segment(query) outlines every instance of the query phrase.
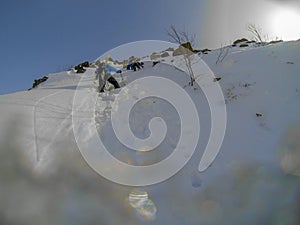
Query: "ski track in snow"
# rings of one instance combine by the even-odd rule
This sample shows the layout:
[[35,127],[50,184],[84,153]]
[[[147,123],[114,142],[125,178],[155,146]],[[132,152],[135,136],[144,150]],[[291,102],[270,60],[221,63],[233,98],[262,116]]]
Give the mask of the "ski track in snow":
[[[37,119],[36,113],[36,109],[38,104],[45,99],[51,96],[64,92],[64,90],[61,90],[43,97],[38,100],[35,104],[34,103],[33,109],[34,107],[33,112],[34,110],[33,114],[34,126],[33,124],[34,130],[35,142],[36,158],[37,162],[41,159],[39,158],[38,143],[38,136],[36,130],[36,117]],[[56,135],[58,131],[56,131],[56,134],[54,135],[54,139]],[[52,141],[51,143],[48,144],[51,145]],[[67,116],[66,120],[68,118]],[[70,114],[71,116],[71,113]]]

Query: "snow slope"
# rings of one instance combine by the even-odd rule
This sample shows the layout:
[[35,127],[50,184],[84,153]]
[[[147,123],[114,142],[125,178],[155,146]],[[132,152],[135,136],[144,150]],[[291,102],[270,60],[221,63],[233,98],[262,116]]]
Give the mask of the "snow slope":
[[[228,53],[222,60],[217,62],[221,50],[217,49],[206,55],[199,55],[207,64],[219,80],[226,101],[227,123],[225,136],[220,152],[211,166],[202,173],[198,172],[198,166],[209,137],[211,125],[211,115],[206,97],[199,86],[190,87],[188,75],[171,65],[181,64],[182,58],[169,56],[162,59],[171,64],[160,63],[153,67],[151,63],[145,63],[145,68],[136,72],[124,72],[123,77],[115,75],[122,87],[141,77],[159,76],[171,79],[181,86],[191,97],[199,113],[201,129],[198,145],[194,154],[188,164],[174,176],[164,182],[155,185],[138,188],[118,185],[109,181],[95,173],[84,160],[80,153],[74,137],[72,122],[73,99],[78,83],[83,76],[91,81],[89,86],[83,87],[92,93],[96,92],[95,68],[88,68],[85,74],[79,75],[70,71],[49,75],[49,79],[34,90],[0,96],[1,115],[0,120],[1,163],[0,178],[0,219],[2,223],[17,224],[262,224],[298,224],[300,220],[299,216],[300,134],[300,41],[295,41],[260,47],[252,46],[246,48],[232,47],[228,48]],[[120,90],[112,90],[99,95],[96,104],[94,119],[99,135],[113,156],[125,162],[135,165],[148,165],[166,158],[176,146],[180,135],[180,125],[178,113],[168,102],[154,97],[143,99],[134,107],[129,118],[132,130],[140,139],[149,136],[148,121],[155,116],[163,117],[168,127],[168,132],[164,141],[153,151],[143,154],[138,154],[120,143],[115,136],[110,121],[110,113],[112,104]],[[211,79],[205,79],[205,74],[197,74],[205,86],[217,84]],[[85,137],[89,137],[89,132],[84,132]]]

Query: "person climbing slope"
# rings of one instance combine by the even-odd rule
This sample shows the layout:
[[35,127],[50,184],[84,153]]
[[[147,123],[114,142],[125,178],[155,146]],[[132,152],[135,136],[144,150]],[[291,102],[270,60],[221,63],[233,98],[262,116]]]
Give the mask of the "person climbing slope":
[[121,70],[118,70],[111,66],[107,65],[105,64],[107,63],[100,63],[100,64],[96,70],[95,72],[96,74],[96,79],[98,79],[98,85],[99,83],[98,90],[100,92],[104,92],[105,87],[106,83],[107,82],[111,83],[114,87],[115,89],[120,88],[120,86],[116,79],[113,76],[113,74],[117,73],[121,73]]

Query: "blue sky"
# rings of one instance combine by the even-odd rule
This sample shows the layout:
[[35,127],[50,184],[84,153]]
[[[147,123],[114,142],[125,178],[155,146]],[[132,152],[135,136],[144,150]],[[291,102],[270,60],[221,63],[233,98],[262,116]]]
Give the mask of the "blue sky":
[[144,40],[159,40],[170,41],[164,30],[173,25],[180,30],[185,30],[197,35],[196,48],[217,48],[231,43],[238,38],[245,37],[249,38],[246,25],[252,23],[263,29],[263,33],[272,38],[278,37],[286,40],[300,38],[300,2],[296,0],[252,0],[251,4],[245,0],[155,0],[149,1],[141,0],[27,0],[0,0],[0,94],[9,93],[24,90],[31,87],[33,80],[47,74],[62,70],[86,60],[93,61],[107,51],[125,43]]
[[108,50],[122,44],[133,41],[153,39],[158,40],[168,40],[164,30],[175,24],[179,29],[198,30],[200,22],[196,18],[200,18],[202,5],[196,0],[187,2],[179,0],[156,0],[152,1],[136,0],[125,1],[107,0],[30,0],[26,1],[8,0],[2,0],[0,10],[0,50],[1,79],[0,94],[13,92],[29,88],[35,78],[39,78],[48,73],[54,72],[79,63],[86,60],[92,61]]

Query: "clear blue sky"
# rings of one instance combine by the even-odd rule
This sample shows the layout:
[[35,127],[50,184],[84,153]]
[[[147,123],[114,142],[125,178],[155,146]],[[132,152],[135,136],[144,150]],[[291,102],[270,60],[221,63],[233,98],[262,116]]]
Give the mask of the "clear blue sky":
[[0,89],[0,94],[15,92],[21,90],[25,90],[31,86],[34,79],[62,69],[70,65],[74,65],[86,60],[92,61],[108,50],[122,44],[133,41],[153,39],[158,40],[169,40],[164,31],[172,25],[182,29],[187,29],[193,31],[199,29],[201,11],[204,4],[200,4],[199,0],[184,1],[180,0],[154,0],[150,1],[142,0],[117,1],[113,0],[19,0],[1,0],[0,7],[0,72],[1,76]]
[[[185,30],[197,35],[197,48],[215,48],[229,44],[236,39],[249,36],[246,25],[252,22],[262,29],[270,36],[283,37],[289,33],[300,38],[300,33],[297,16],[300,18],[300,0],[254,0],[250,1],[243,0],[125,0],[1,0],[0,5],[0,94],[9,93],[27,89],[31,86],[34,79],[66,68],[86,60],[93,61],[108,50],[129,42],[144,40],[170,40],[164,31],[173,25],[180,30]],[[285,19],[278,20],[280,16]],[[294,34],[298,28],[298,33]],[[276,19],[278,24],[274,23]]]

